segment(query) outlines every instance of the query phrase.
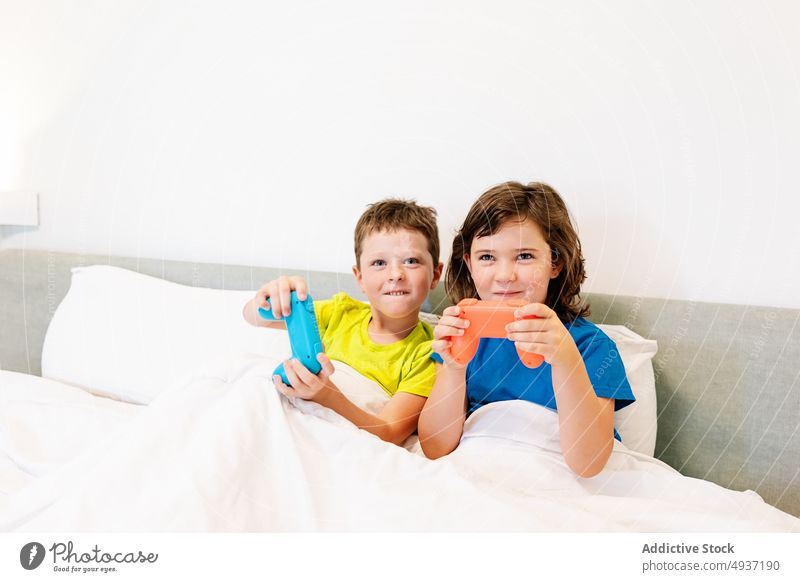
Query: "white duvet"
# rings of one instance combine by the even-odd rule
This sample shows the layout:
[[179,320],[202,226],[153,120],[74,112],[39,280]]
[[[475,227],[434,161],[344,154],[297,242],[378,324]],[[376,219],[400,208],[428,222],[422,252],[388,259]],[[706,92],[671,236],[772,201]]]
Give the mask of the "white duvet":
[[[468,419],[461,445],[450,455],[434,462],[423,457],[413,438],[403,448],[387,444],[329,411],[307,402],[290,402],[275,390],[270,379],[275,361],[244,356],[213,372],[204,373],[162,394],[148,406],[131,405],[99,397],[51,380],[0,371],[0,531],[712,531],[800,531],[800,521],[766,504],[754,492],[734,492],[705,481],[685,477],[655,459],[628,450],[618,442],[603,474],[591,479],[578,478],[566,467],[558,446],[556,414],[527,402],[504,402],[482,407]],[[338,366],[335,380],[353,401],[377,411],[385,399],[382,391],[345,366]]]

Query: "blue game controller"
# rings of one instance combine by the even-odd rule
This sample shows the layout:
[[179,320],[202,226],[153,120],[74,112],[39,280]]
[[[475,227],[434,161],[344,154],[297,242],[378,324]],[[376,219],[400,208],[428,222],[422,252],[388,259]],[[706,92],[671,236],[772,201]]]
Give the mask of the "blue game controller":
[[[291,345],[292,357],[298,360],[310,371],[316,375],[323,368],[317,359],[317,354],[324,353],[322,342],[320,336],[312,298],[309,294],[303,302],[299,300],[295,291],[291,291],[291,312],[285,319]],[[284,320],[283,316],[275,316],[272,311],[259,307],[258,312],[261,317],[268,320],[277,321]],[[284,369],[284,365],[282,362],[273,373],[280,376],[284,384],[291,386]]]

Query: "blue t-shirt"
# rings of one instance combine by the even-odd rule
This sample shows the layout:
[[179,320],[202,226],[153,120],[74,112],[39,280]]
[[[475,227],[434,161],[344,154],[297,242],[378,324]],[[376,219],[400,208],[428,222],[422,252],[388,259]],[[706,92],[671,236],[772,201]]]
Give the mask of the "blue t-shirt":
[[[520,360],[513,342],[507,339],[481,338],[475,355],[468,365],[466,372],[468,414],[488,403],[509,400],[526,400],[557,411],[552,381],[552,367],[546,362],[533,369],[527,368]],[[613,341],[594,324],[584,318],[578,318],[566,326],[582,357],[590,380],[597,396],[615,399],[615,411],[636,401],[626,376],[623,363]],[[431,356],[439,363],[443,363],[441,357],[435,353]]]

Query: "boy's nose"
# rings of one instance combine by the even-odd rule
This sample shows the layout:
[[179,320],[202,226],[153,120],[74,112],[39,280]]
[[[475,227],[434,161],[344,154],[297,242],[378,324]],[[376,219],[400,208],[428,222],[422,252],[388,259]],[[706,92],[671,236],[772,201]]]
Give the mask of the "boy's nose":
[[395,265],[390,267],[390,271],[389,275],[391,280],[398,280],[404,278],[404,271],[400,265]]

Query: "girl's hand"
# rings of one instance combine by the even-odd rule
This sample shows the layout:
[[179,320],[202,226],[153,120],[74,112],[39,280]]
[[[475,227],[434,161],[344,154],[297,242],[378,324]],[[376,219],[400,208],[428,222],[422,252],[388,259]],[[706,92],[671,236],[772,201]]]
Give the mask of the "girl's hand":
[[295,290],[299,298],[302,302],[307,296],[307,285],[304,279],[298,276],[282,276],[277,279],[271,281],[262,286],[256,293],[255,299],[257,306],[264,308],[266,310],[272,310],[273,314],[276,318],[288,316],[291,312],[291,291]]
[[317,358],[322,367],[321,371],[316,375],[311,372],[296,359],[291,359],[284,362],[284,369],[291,386],[284,384],[278,375],[273,376],[273,381],[277,389],[284,395],[322,403],[329,397],[332,391],[338,391],[337,387],[330,381],[329,377],[334,372],[334,368],[329,358],[321,352]]
[[555,312],[544,304],[538,303],[530,303],[519,308],[515,313],[518,318],[536,316],[530,319],[520,319],[507,325],[506,330],[508,339],[515,342],[516,346],[522,350],[541,355],[551,366],[572,365],[581,357],[572,337]]
[[467,367],[454,361],[450,350],[452,346],[451,338],[454,336],[463,335],[464,331],[469,325],[470,321],[457,317],[462,310],[457,306],[450,306],[444,310],[442,316],[434,329],[434,340],[432,343],[432,349],[441,356],[447,366],[451,368],[460,369]]

